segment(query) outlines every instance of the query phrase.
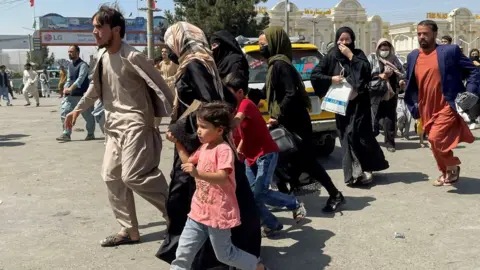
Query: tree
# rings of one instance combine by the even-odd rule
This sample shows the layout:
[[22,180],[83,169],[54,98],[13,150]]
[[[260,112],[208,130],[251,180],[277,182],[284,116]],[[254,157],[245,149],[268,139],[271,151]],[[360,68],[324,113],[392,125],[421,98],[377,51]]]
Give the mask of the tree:
[[53,65],[55,62],[55,58],[54,53],[51,53],[49,57],[49,48],[45,46],[41,46],[40,50],[33,50],[31,55],[29,51],[27,54],[27,62],[36,64],[35,68],[40,69],[46,68],[49,66]]
[[[155,46],[154,49],[154,55],[153,59],[156,59],[161,57],[161,53],[162,47],[160,46]],[[143,51],[142,51],[144,55],[148,55],[148,48],[146,47],[145,46]]]
[[267,2],[267,0],[210,0],[206,1],[192,0],[174,0],[175,7],[173,12],[168,10],[164,13],[169,23],[172,24],[178,21],[187,21],[197,26],[203,30],[208,37],[213,33],[220,30],[227,30],[235,36],[242,35],[248,37],[258,36],[259,32],[267,28],[270,20],[266,12],[258,23],[257,19],[257,13],[255,9],[255,5]]

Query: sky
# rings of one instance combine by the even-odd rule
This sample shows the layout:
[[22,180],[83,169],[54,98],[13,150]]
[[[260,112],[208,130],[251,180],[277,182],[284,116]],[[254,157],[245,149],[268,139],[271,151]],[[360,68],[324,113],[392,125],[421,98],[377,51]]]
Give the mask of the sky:
[[[99,5],[112,0],[35,0],[35,8],[31,8],[28,0],[0,0],[0,34],[32,34],[33,16],[40,16],[50,13],[57,13],[63,16],[80,17],[89,17],[94,14]],[[449,12],[455,8],[464,7],[469,9],[475,14],[480,14],[480,0],[400,0],[396,1],[374,0],[358,0],[366,10],[369,16],[377,15],[381,16],[383,20],[392,23],[412,22],[424,19],[427,12]],[[311,8],[327,9],[335,6],[340,0],[291,0],[291,2],[297,5],[300,9]],[[146,15],[142,11],[137,11],[137,7],[145,7],[145,0],[118,0],[126,15],[133,13],[133,17]],[[67,47],[51,47],[51,51],[54,52],[57,58],[67,58]],[[173,0],[157,0],[157,7],[166,10],[173,9]],[[94,53],[93,47],[84,47],[82,53],[84,59],[88,59],[89,55]],[[271,8],[280,0],[269,0],[266,4],[262,5]],[[163,15],[162,11],[155,15]]]

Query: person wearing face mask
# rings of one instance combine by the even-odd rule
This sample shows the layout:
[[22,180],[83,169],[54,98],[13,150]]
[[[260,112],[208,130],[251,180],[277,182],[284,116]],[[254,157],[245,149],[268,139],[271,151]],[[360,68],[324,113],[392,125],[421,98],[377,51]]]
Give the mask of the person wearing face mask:
[[475,66],[479,67],[480,69],[480,51],[477,49],[472,49],[469,54],[470,58]]
[[302,78],[296,69],[292,64],[292,46],[289,38],[286,32],[280,27],[268,27],[259,37],[260,51],[262,55],[268,61],[268,70],[264,89],[270,115],[269,124],[273,126],[278,124],[281,125],[290,132],[299,136],[302,140],[298,146],[299,152],[290,159],[292,169],[288,173],[291,180],[290,185],[294,190],[299,186],[299,177],[305,171],[310,177],[319,181],[329,194],[329,198],[323,210],[325,212],[333,212],[337,210],[339,206],[346,202],[341,192],[336,188],[331,179],[321,164],[317,163],[312,142],[312,126],[308,110],[310,106],[310,101],[306,93]]
[[345,116],[337,114],[336,119],[337,127],[343,152],[343,169],[345,182],[349,187],[358,184],[369,184],[372,180],[372,172],[386,170],[389,165],[373,133],[369,91],[368,86],[371,80],[371,68],[367,58],[362,50],[355,48],[355,35],[351,28],[347,27],[341,27],[336,33],[335,41],[337,45],[314,69],[311,76],[311,81],[316,94],[321,98],[325,96],[332,84],[340,84],[345,79],[353,88],[353,93],[347,107]]
[[[240,46],[236,40],[234,36],[225,30],[223,30],[216,32],[211,36],[210,43],[212,48],[213,56],[219,72],[219,74],[223,81],[227,75],[234,72],[242,74],[243,78],[249,78],[249,68],[248,63],[244,54]],[[243,89],[248,89],[248,80],[244,82],[246,83]]]
[[398,99],[398,94],[400,87],[404,87],[405,83],[404,79],[404,71],[403,66],[396,55],[392,44],[386,39],[380,39],[377,43],[377,49],[375,54],[369,55],[368,59],[372,68],[372,82],[376,83],[376,79],[386,81],[387,83],[381,85],[385,86],[385,95],[374,95],[371,93],[372,118],[374,131],[375,136],[379,134],[379,127],[382,123],[384,132],[385,144],[389,152],[395,152],[396,120],[396,111]]

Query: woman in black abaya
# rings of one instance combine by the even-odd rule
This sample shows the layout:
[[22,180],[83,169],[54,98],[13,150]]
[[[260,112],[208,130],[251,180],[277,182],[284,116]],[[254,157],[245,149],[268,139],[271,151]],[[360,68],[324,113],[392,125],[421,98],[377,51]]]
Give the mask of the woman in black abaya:
[[[343,167],[345,182],[347,185],[360,184],[369,184],[372,180],[372,172],[385,170],[390,166],[373,134],[371,114],[370,98],[367,86],[371,79],[371,69],[370,64],[363,51],[359,49],[355,49],[355,33],[348,27],[342,27],[337,31],[335,41],[337,45],[330,51],[313,71],[311,77],[312,84],[317,95],[324,97],[332,84],[340,84],[344,77],[357,94],[349,101],[345,116],[337,114],[336,119],[337,128],[339,132],[340,139],[343,152]],[[340,75],[343,67],[344,71],[343,77]]]
[[[217,100],[226,100],[226,94],[203,32],[197,27],[185,22],[179,22],[169,27],[165,35],[165,43],[171,50],[170,59],[179,65],[175,80],[176,100],[174,104],[174,113],[169,130],[186,148],[191,154],[200,146],[196,133],[196,121],[193,113],[183,119],[178,119],[194,101],[211,102]],[[169,263],[174,260],[179,238],[185,225],[190,208],[191,201],[195,188],[195,180],[181,169],[181,161],[176,150],[175,151],[167,204],[167,211],[169,219],[167,234],[156,256]],[[257,211],[252,211],[256,206],[250,186],[245,174],[245,166],[236,159],[235,166],[236,193],[241,217],[241,225],[232,229],[232,241],[237,247],[258,257],[260,253],[261,238],[260,221]],[[216,267],[215,269],[228,269],[228,267],[218,261],[208,239],[198,254],[192,266],[192,270],[204,270]]]
[[222,31],[215,32],[211,37],[210,41],[212,49],[213,56],[218,69],[219,75],[223,79],[229,74],[235,72],[240,72],[245,78],[249,78],[249,69],[248,62],[240,46],[236,40],[234,36],[225,30],[220,30]]

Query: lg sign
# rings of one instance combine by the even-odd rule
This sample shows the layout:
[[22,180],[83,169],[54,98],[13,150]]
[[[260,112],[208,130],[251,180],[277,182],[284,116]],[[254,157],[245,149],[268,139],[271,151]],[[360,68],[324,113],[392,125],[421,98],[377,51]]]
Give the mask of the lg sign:
[[56,41],[62,41],[63,39],[62,40],[62,35],[60,34],[53,34],[47,33],[43,35],[43,40],[47,42]]

